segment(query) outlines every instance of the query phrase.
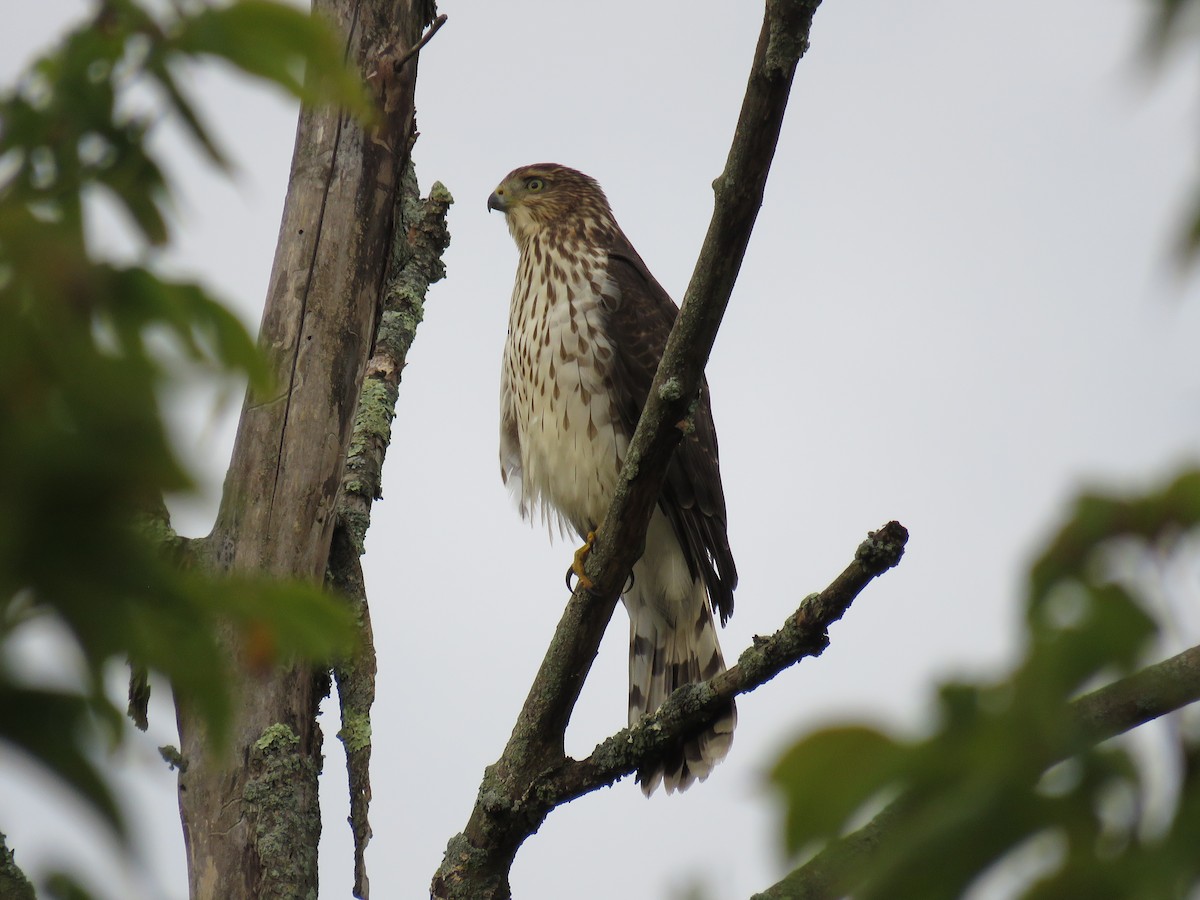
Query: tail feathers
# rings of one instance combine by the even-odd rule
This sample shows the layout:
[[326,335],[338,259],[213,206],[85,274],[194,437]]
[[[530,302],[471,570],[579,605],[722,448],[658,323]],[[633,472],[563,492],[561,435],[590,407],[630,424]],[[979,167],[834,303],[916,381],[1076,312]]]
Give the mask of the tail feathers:
[[[725,669],[711,611],[705,597],[705,602],[693,605],[698,615],[694,622],[679,621],[673,628],[648,605],[628,603],[630,618],[630,656],[629,723],[633,726],[642,716],[656,711],[675,689],[685,684],[708,680]],[[649,797],[661,782],[669,793],[686,789],[697,780],[703,781],[729,751],[736,722],[736,706],[732,702],[712,724],[696,735],[680,741],[655,763],[637,773],[637,781]]]

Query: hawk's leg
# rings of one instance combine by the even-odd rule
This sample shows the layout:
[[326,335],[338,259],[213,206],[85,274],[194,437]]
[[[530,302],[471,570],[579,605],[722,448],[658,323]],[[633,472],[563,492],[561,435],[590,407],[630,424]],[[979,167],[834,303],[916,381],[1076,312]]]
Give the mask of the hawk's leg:
[[584,564],[593,547],[597,533],[589,531],[585,539],[585,544],[575,551],[572,564],[565,575],[567,588],[572,591],[571,579],[572,575],[576,576],[579,585],[589,591],[595,584],[584,574]]

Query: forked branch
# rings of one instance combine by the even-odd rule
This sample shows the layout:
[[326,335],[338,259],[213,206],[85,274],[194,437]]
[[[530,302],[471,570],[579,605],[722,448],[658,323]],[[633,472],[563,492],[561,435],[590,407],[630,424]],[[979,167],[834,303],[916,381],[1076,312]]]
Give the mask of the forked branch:
[[829,644],[828,627],[840,619],[871,580],[900,563],[909,532],[895,520],[869,535],[857,550],[854,561],[822,592],[808,596],[777,632],[769,637],[755,637],[753,645],[742,652],[736,665],[707,682],[687,685],[675,691],[657,712],[640,720],[635,727],[623,729],[596,747],[589,758],[579,761],[567,759],[560,768],[535,784],[530,794],[552,807],[609,784],[651,763],[684,737],[699,730],[737,696],[752,691],[801,659],[820,655]]

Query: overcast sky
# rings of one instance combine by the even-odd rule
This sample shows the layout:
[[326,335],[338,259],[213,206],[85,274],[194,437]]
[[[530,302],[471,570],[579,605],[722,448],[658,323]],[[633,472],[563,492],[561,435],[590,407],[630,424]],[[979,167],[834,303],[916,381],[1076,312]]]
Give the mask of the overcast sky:
[[[676,898],[698,885],[709,898],[746,898],[787,871],[762,774],[792,738],[834,720],[867,719],[911,734],[927,722],[937,678],[996,675],[1016,657],[1024,566],[1081,485],[1139,489],[1197,460],[1200,443],[1200,311],[1196,279],[1178,279],[1168,254],[1197,179],[1197,68],[1191,55],[1152,78],[1137,57],[1147,4],[1133,0],[1017,0],[1001,4],[829,0],[817,11],[810,52],[800,65],[763,209],[709,367],[733,547],[741,577],[735,615],[721,637],[729,659],[842,570],[867,531],[896,517],[913,535],[901,566],[872,584],[832,633],[832,646],[743,700],[730,759],[684,796],[646,798],[628,781],[557,810],[519,853],[512,880],[517,899]],[[377,899],[423,897],[449,837],[463,828],[484,767],[499,755],[565,599],[562,574],[574,549],[521,522],[500,481],[496,454],[498,374],[516,253],[502,218],[485,211],[488,192],[515,165],[556,160],[598,178],[626,232],[666,289],[681,297],[711,212],[711,182],[723,165],[761,18],[760,5],[706,2],[513,3],[445,3],[450,19],[420,57],[416,161],[423,186],[441,179],[454,194],[447,280],[433,288],[403,382],[381,504],[376,504],[365,565],[379,655],[369,867]],[[288,100],[214,68],[197,71],[190,87],[239,169],[232,183],[211,171],[169,131],[159,144],[181,181],[178,242],[160,264],[214,284],[251,325],[257,325],[279,223],[296,120]],[[186,898],[186,874],[171,774],[153,748],[176,740],[171,709],[160,686],[149,737],[132,740],[113,763],[135,821],[138,865],[110,875],[114,897]],[[30,870],[108,853],[63,793],[0,747],[0,826]],[[202,495],[173,505],[181,532],[208,532],[230,446],[239,393],[219,412],[198,392],[176,397],[170,412],[183,450],[202,475]],[[624,723],[626,623],[619,609],[568,734],[568,752],[582,754]],[[348,897],[352,877],[342,754],[333,709],[324,715],[327,753],[321,899]],[[0,36],[0,72],[5,80],[85,9],[81,2],[45,0],[8,9]],[[1200,641],[1200,622],[1185,615],[1163,654]],[[96,246],[119,250],[121,242],[98,217]],[[29,650],[54,669],[52,639]]]

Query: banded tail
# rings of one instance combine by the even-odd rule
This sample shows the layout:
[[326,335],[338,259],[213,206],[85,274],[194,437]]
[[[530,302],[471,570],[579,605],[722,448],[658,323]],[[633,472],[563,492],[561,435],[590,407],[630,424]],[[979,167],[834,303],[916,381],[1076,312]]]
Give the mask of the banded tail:
[[[702,580],[693,582],[684,601],[665,605],[662,596],[653,598],[645,596],[652,586],[640,586],[636,576],[643,574],[635,567],[635,583],[624,599],[630,618],[629,693],[628,714],[631,727],[644,715],[654,712],[675,689],[685,684],[707,680],[724,671],[725,667],[708,598]],[[668,793],[685,790],[697,780],[703,781],[729,751],[736,722],[736,706],[733,702],[712,725],[693,737],[681,741],[653,766],[638,771],[637,781],[648,798],[662,782]],[[677,614],[671,623],[663,613],[663,605],[675,607]]]

